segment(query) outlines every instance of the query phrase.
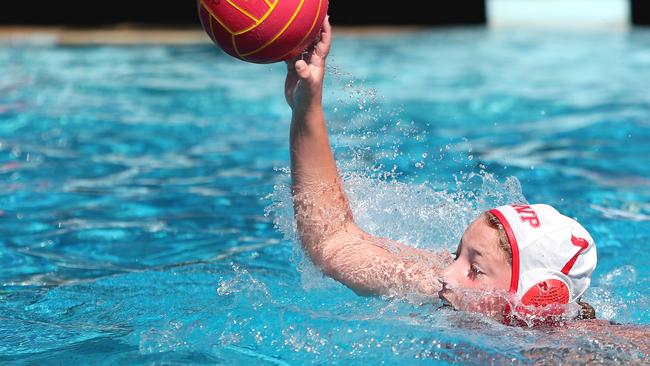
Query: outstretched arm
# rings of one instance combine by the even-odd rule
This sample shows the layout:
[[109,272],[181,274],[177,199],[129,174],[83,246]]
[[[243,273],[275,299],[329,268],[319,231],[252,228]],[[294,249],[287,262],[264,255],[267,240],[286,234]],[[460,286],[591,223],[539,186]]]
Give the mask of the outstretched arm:
[[365,233],[354,222],[330,146],[322,104],[322,92],[326,58],[329,52],[331,43],[331,27],[327,18],[323,25],[320,39],[309,53],[306,60],[298,59],[287,62],[288,70],[285,86],[286,99],[292,110],[290,137],[292,191],[298,230],[303,248],[313,262],[327,275],[341,282],[359,294],[374,295],[401,295],[412,294],[435,297],[439,288],[437,278],[444,256],[411,247]]

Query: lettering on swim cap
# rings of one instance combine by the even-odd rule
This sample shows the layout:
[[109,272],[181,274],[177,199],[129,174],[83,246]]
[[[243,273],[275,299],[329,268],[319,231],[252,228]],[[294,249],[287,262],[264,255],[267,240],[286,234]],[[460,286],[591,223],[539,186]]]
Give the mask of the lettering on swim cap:
[[541,225],[538,217],[536,213],[531,206],[527,205],[511,205],[519,215],[522,222],[528,222],[532,228],[537,228]]

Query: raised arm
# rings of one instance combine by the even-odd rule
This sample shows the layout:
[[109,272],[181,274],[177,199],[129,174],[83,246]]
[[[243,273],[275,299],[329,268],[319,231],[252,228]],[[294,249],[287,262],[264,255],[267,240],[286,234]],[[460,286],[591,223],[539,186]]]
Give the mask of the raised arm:
[[292,188],[295,215],[302,246],[312,261],[327,275],[341,282],[359,294],[370,295],[420,295],[426,297],[437,297],[439,285],[436,279],[445,256],[418,249],[367,234],[356,225],[347,201],[330,145],[322,104],[323,79],[325,74],[325,61],[330,49],[332,33],[328,18],[323,25],[320,39],[307,55],[306,60],[300,59],[287,62],[288,70],[285,86],[286,99],[292,110],[290,141]]

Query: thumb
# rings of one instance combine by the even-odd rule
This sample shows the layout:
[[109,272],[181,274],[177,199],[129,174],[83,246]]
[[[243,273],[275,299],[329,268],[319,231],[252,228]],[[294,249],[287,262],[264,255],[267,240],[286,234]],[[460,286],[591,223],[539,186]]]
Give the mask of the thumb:
[[310,79],[311,75],[311,72],[308,65],[307,64],[304,60],[298,60],[295,64],[295,69],[298,75],[301,79],[306,80]]

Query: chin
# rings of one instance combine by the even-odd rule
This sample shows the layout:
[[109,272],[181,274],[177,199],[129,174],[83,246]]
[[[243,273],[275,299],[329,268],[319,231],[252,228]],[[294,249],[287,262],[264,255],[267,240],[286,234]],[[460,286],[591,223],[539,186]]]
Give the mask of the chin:
[[502,318],[508,301],[506,295],[489,292],[473,290],[466,290],[458,292],[447,289],[442,289],[438,294],[443,303],[443,307],[450,307],[456,310],[482,314],[497,319]]
[[442,302],[442,307],[452,308],[454,310],[459,310],[457,306],[457,302],[455,300],[454,292],[448,289],[443,289],[438,292],[438,295]]

